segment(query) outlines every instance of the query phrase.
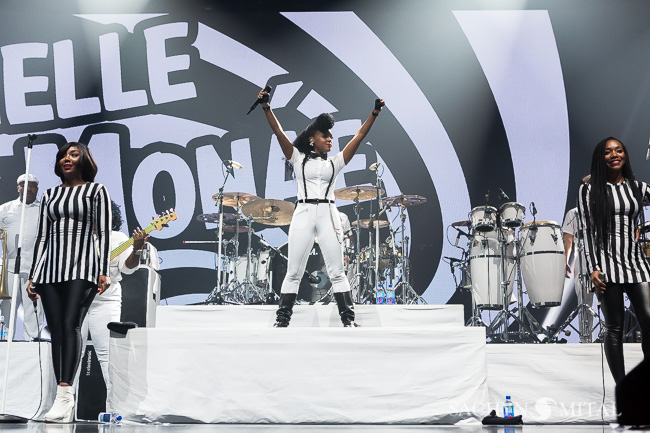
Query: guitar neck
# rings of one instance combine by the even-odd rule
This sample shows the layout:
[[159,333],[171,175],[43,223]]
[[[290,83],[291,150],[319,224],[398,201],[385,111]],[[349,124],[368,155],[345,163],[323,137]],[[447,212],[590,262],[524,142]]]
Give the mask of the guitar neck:
[[[134,239],[135,238],[131,237],[129,239],[111,251],[110,261],[111,260],[112,260],[116,257],[122,253],[131,246],[133,245]],[[152,225],[148,225],[144,230],[145,234],[149,234],[156,227]]]

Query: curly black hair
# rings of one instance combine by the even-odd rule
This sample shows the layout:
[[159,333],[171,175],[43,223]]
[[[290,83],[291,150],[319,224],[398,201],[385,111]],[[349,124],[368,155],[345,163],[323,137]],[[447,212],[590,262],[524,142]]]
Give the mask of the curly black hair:
[[118,231],[122,228],[123,222],[121,214],[120,207],[115,201],[111,200],[112,220],[112,230],[114,231]]
[[329,131],[334,126],[335,120],[331,114],[327,113],[322,113],[295,138],[293,145],[296,149],[304,154],[308,154],[313,150],[309,142],[309,138],[313,136],[315,132],[319,131],[327,135]]

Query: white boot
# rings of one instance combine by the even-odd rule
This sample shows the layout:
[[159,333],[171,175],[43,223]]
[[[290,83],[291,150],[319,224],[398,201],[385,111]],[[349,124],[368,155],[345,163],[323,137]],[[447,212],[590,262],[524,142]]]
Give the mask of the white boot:
[[74,417],[74,408],[75,404],[74,393],[74,387],[70,386],[63,386],[59,385],[57,388],[56,398],[50,410],[44,417],[44,422],[68,423],[73,421]]

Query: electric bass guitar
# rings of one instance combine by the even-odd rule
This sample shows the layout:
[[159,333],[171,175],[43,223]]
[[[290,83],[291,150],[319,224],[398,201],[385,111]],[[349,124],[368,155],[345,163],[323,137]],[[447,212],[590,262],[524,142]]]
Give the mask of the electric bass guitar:
[[[167,223],[177,219],[177,214],[171,210],[165,212],[162,216],[158,218],[153,220],[148,226],[142,230],[147,234],[154,230],[162,230],[163,227],[167,227]],[[110,259],[111,261],[120,254],[133,245],[134,240],[133,236],[126,241],[111,251]]]

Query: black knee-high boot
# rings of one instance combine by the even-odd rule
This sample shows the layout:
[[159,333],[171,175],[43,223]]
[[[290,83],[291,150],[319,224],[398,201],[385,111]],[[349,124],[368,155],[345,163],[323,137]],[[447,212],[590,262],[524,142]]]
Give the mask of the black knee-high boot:
[[351,290],[346,292],[342,292],[334,293],[334,295],[338,308],[342,323],[343,323],[344,327],[355,327],[359,326],[354,321],[355,317],[354,307]]
[[293,312],[293,308],[297,295],[298,294],[293,293],[285,294],[281,294],[278,309],[276,313],[276,323],[273,325],[276,327],[288,327]]

